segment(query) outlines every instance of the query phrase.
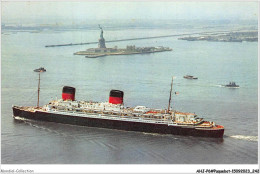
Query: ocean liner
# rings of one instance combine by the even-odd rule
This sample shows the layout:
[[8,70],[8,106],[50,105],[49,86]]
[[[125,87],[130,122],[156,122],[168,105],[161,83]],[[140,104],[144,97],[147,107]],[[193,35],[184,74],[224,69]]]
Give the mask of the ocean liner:
[[202,118],[200,118],[194,113],[181,112],[170,109],[171,97],[173,80],[172,78],[171,86],[168,109],[153,109],[145,106],[125,107],[123,102],[124,92],[119,90],[110,90],[109,102],[76,101],[75,98],[76,89],[74,87],[64,86],[62,92],[62,98],[58,100],[54,100],[41,107],[39,105],[40,79],[40,74],[39,72],[38,95],[37,107],[29,106],[13,106],[13,117],[15,118],[19,117],[36,120],[84,126],[96,127],[132,131],[137,131],[141,132],[165,134],[182,135],[208,137],[223,138],[224,131],[224,127],[220,125],[216,125],[214,122],[206,121]]

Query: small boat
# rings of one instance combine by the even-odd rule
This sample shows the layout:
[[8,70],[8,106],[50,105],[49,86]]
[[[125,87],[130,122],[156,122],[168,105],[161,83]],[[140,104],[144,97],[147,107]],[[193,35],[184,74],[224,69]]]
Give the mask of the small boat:
[[225,85],[222,86],[233,88],[238,88],[240,86],[235,84],[237,83],[233,82],[229,82],[229,84]]
[[196,77],[189,75],[185,75],[187,76],[183,76],[183,78],[190,79],[198,79],[198,77]]
[[34,72],[47,72],[45,71],[47,70],[42,67],[39,68],[34,70]]

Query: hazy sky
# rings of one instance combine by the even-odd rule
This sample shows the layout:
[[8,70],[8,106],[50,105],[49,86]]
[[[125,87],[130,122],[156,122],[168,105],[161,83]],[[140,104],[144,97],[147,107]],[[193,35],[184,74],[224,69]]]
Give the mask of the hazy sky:
[[84,21],[92,19],[97,20],[124,19],[130,20],[143,19],[210,19],[214,20],[223,19],[258,19],[258,1],[250,2],[223,2],[206,2],[200,1],[187,2],[151,1],[135,2],[137,1],[109,2],[96,2],[92,1],[72,2],[28,2],[8,2],[2,2],[2,22],[7,22],[34,23],[36,20],[43,23],[64,21],[70,23],[73,21],[78,22]]

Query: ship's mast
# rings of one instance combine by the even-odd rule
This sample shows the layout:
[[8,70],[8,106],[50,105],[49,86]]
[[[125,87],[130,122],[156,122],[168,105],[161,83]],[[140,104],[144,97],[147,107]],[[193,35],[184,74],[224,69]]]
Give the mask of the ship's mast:
[[39,102],[40,88],[40,72],[39,72],[38,85],[38,97],[37,104],[37,108],[39,108]]
[[167,113],[169,113],[170,109],[170,105],[172,96],[172,92],[173,80],[175,77],[174,76],[172,77],[171,86],[170,93],[169,100]]

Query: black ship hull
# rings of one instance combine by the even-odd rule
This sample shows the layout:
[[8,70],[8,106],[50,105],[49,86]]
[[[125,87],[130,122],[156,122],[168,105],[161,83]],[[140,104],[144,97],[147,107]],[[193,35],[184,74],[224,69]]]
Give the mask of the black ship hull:
[[151,133],[168,134],[178,135],[195,136],[203,137],[222,138],[224,133],[224,129],[200,129],[192,127],[178,126],[169,126],[166,124],[156,124],[140,122],[127,121],[117,120],[113,120],[97,118],[93,118],[76,116],[65,115],[53,113],[38,111],[33,112],[20,109],[19,107],[13,106],[13,117],[20,117],[28,119],[51,122],[76,125],[94,127],[114,129],[130,131],[134,131]]
[[231,85],[223,85],[226,87],[234,88],[238,88],[240,86],[236,85],[237,86]]

